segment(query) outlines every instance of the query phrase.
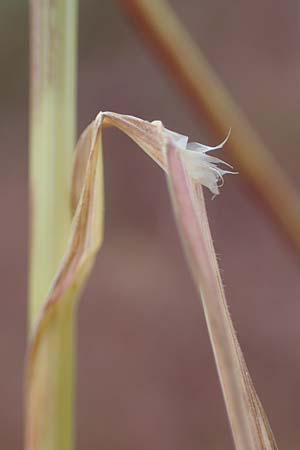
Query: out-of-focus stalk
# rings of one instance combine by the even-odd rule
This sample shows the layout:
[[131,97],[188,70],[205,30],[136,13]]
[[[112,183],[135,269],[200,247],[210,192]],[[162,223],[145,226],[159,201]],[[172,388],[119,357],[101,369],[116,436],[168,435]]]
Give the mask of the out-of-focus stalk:
[[118,0],[134,21],[152,47],[156,50],[162,61],[187,95],[198,113],[201,119],[206,118],[209,125],[220,136],[225,136],[231,127],[232,131],[228,148],[231,154],[234,167],[244,176],[259,195],[273,215],[277,222],[293,244],[299,250],[300,242],[300,208],[299,195],[279,165],[254,131],[246,118],[220,80],[202,53],[183,26],[166,0]]
[[[70,198],[70,189],[72,165],[72,156],[75,144],[76,104],[77,8],[77,0],[31,0],[30,7],[31,45],[30,100],[30,189],[31,211],[31,246],[28,313],[30,333],[43,306],[52,281],[66,247],[71,221]],[[27,397],[26,412],[26,449],[49,450],[70,450],[73,445],[72,419],[73,409],[73,360],[74,320],[72,308],[64,308],[56,318],[56,324],[51,337],[44,349],[44,366],[38,368],[47,381],[39,392],[39,397],[44,406],[35,411]],[[31,388],[39,390],[42,385]]]
[[71,221],[70,202],[70,185],[72,166],[72,157],[75,144],[76,94],[75,96],[77,33],[76,19],[77,0],[31,0],[31,80],[30,89],[31,95],[30,124],[30,190],[32,211],[31,222],[31,262],[29,319],[33,322],[46,296],[65,249]]

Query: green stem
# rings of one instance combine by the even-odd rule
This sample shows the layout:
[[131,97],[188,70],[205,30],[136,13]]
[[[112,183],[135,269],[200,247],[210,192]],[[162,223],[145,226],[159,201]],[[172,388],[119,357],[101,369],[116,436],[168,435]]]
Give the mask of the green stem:
[[[70,198],[70,187],[73,151],[75,144],[76,106],[77,11],[77,0],[31,0],[31,62],[30,89],[31,93],[30,122],[30,163],[31,225],[31,246],[28,317],[30,332],[44,303],[52,281],[65,250],[71,223]],[[52,344],[45,348],[45,361],[56,361],[57,366],[48,369],[55,372],[55,377],[49,377],[49,391],[56,394],[48,397],[44,410],[45,417],[39,417],[38,423],[42,423],[42,433],[36,433],[44,436],[44,441],[36,444],[37,450],[68,450],[72,449],[73,397],[73,367],[74,323],[73,311],[63,311],[57,319],[56,334],[52,340]]]

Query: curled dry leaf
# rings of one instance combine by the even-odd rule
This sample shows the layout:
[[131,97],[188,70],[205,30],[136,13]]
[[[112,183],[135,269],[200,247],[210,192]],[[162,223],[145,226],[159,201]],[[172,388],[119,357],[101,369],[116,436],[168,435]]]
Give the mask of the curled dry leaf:
[[[89,149],[83,176],[84,180],[72,223],[69,240],[65,254],[33,330],[29,345],[27,360],[26,385],[26,425],[25,446],[26,450],[51,449],[58,440],[57,436],[69,434],[60,432],[66,425],[60,413],[60,386],[65,386],[58,378],[59,374],[65,374],[64,368],[57,368],[58,364],[64,364],[64,349],[60,345],[61,330],[72,326],[72,319],[73,311],[78,294],[83,285],[92,265],[94,256],[102,241],[103,229],[103,198],[102,175],[101,130],[94,122],[85,133],[85,138],[80,140],[79,147],[83,142],[89,145]],[[70,407],[72,407],[71,400],[71,386],[66,386],[70,391]],[[60,326],[63,321],[64,327]]]
[[[107,112],[100,113],[81,135],[76,148],[73,174],[71,202],[74,215],[68,243],[65,254],[36,323],[32,334],[28,352],[26,393],[27,399],[26,450],[37,450],[48,447],[39,443],[49,443],[49,448],[57,430],[43,424],[43,420],[51,421],[59,412],[55,399],[59,396],[57,378],[56,363],[64,359],[56,356],[64,351],[59,345],[57,324],[63,319],[68,327],[78,295],[92,267],[95,255],[101,245],[103,237],[103,187],[102,164],[102,128],[113,126],[121,130],[140,146],[157,164],[167,172],[176,215],[191,269],[202,297],[206,318],[235,443],[238,450],[275,450],[276,444],[248,374],[233,328],[226,304],[208,225],[201,185],[207,186],[215,196],[219,191],[218,186],[226,172],[216,165],[223,162],[207,153],[215,148],[193,143],[188,145],[188,138],[164,128],[161,122],[155,121],[151,123],[131,116]],[[56,426],[64,426],[63,417],[61,421],[53,420]],[[41,414],[46,407],[48,414]],[[57,351],[54,355],[55,342]]]
[[[64,370],[56,370],[59,362],[64,360],[63,355],[64,349],[60,347],[59,333],[62,327],[58,325],[63,321],[67,326],[71,326],[73,310],[80,291],[83,287],[93,264],[94,257],[102,242],[103,236],[103,186],[102,163],[102,128],[109,126],[115,126],[123,131],[140,145],[158,164],[163,165],[163,159],[161,151],[163,147],[162,125],[160,123],[152,124],[133,117],[109,113],[100,113],[92,123],[88,126],[79,139],[75,152],[75,160],[71,199],[73,217],[69,240],[65,254],[33,329],[29,344],[27,359],[26,376],[26,450],[39,450],[43,448],[52,448],[52,443],[57,441],[56,436],[66,434],[56,427],[65,427],[64,420],[57,420],[60,410],[59,402],[56,402],[60,395],[58,391],[62,384],[55,378]],[[47,421],[46,427],[43,421]]]

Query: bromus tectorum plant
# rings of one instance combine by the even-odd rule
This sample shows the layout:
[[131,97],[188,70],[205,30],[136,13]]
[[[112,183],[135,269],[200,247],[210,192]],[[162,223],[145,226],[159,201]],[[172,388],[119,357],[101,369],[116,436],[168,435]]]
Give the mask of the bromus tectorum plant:
[[233,172],[219,166],[224,163],[210,153],[214,148],[188,142],[188,138],[165,128],[160,121],[149,122],[130,116],[107,112],[99,113],[82,134],[73,155],[76,116],[75,93],[77,40],[76,36],[77,0],[31,0],[31,112],[30,175],[32,215],[29,321],[29,338],[26,369],[26,405],[25,450],[73,450],[73,384],[74,320],[77,301],[92,268],[94,260],[103,240],[103,199],[102,130],[112,126],[121,130],[140,146],[166,173],[174,211],[190,268],[202,299],[206,319],[236,450],[273,450],[277,448],[267,420],[248,373],[228,311],[209,228],[202,188],[207,187],[215,197],[218,193],[225,174]]
[[[48,415],[48,411],[55,410],[55,395],[60,393],[51,390],[56,367],[47,363],[45,359],[53,347],[53,343],[57,338],[57,321],[63,321],[65,311],[72,311],[76,306],[78,294],[83,287],[93,264],[94,258],[103,240],[103,201],[102,132],[104,128],[113,126],[124,132],[144,150],[166,173],[174,211],[190,268],[202,299],[208,329],[235,445],[237,450],[275,450],[277,447],[267,420],[248,373],[229,315],[209,228],[202,187],[206,185],[215,196],[219,191],[218,187],[227,171],[217,166],[223,162],[210,154],[213,148],[194,143],[189,144],[187,137],[166,129],[159,121],[149,122],[130,116],[107,112],[101,112],[82,134],[76,147],[70,200],[73,218],[66,250],[48,294],[35,320],[30,341],[27,366],[27,425],[26,450],[57,449],[56,441],[49,431],[45,443],[45,430],[52,430],[47,421],[62,418]],[[68,314],[67,319],[62,325],[68,326]],[[51,364],[56,358],[52,355]]]

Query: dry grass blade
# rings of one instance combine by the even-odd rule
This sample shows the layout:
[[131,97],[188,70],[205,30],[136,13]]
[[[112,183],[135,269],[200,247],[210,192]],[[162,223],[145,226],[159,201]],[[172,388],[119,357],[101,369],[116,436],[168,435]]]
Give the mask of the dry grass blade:
[[202,300],[211,341],[235,444],[237,450],[273,450],[277,448],[273,435],[262,407],[254,388],[236,337],[226,302],[223,288],[209,228],[202,187],[194,183],[187,173],[180,154],[172,143],[168,143],[167,154],[168,179],[175,213],[187,257],[191,270]]
[[[64,364],[64,349],[58,344],[63,341],[60,337],[61,333],[67,333],[67,327],[71,326],[73,309],[79,292],[82,288],[91,269],[95,255],[101,244],[103,235],[102,137],[102,127],[115,126],[121,129],[140,145],[147,153],[161,165],[163,160],[160,154],[160,150],[163,145],[159,124],[152,124],[133,117],[109,113],[100,113],[92,123],[85,130],[78,141],[73,174],[73,184],[71,200],[74,215],[68,245],[62,262],[34,326],[29,345],[27,361],[26,386],[26,450],[52,449],[58,441],[58,436],[64,435],[61,429],[65,426],[64,417],[58,418],[60,411],[59,405],[57,401],[60,397],[59,387],[64,385],[58,382],[57,377],[65,372],[63,367],[58,370],[58,364]],[[47,408],[47,414],[42,414]]]
[[[79,140],[79,149],[83,145],[88,145],[89,154],[86,165],[83,185],[74,216],[70,237],[65,256],[35,325],[29,346],[27,364],[26,409],[26,450],[38,450],[42,448],[52,448],[64,424],[63,418],[54,417],[58,412],[55,402],[61,396],[56,390],[60,384],[55,381],[58,374],[65,372],[57,370],[57,362],[64,359],[58,356],[65,351],[59,347],[59,333],[64,332],[59,322],[64,321],[67,327],[70,322],[77,294],[82,287],[91,267],[95,253],[101,244],[103,223],[102,218],[103,203],[102,192],[101,133],[95,120],[89,128],[83,139]],[[49,408],[48,415],[42,414],[45,407]],[[47,419],[47,426],[42,422]]]
[[64,417],[57,417],[60,413],[58,400],[60,396],[59,387],[64,385],[56,378],[64,373],[64,366],[57,370],[57,364],[64,364],[64,349],[59,344],[66,341],[61,338],[61,333],[68,333],[67,325],[72,323],[72,315],[78,293],[82,288],[93,264],[94,257],[102,242],[103,230],[102,142],[102,129],[111,126],[119,128],[133,140],[167,172],[175,210],[189,262],[202,298],[210,336],[236,447],[239,450],[273,450],[277,448],[265,415],[254,389],[235,335],[227,307],[210,234],[201,185],[206,185],[215,196],[218,192],[218,183],[226,172],[215,164],[223,162],[209,154],[214,148],[195,143],[188,143],[187,137],[166,129],[159,120],[151,123],[134,117],[107,112],[100,113],[81,135],[76,149],[71,200],[74,213],[68,246],[52,286],[33,329],[29,349],[27,367],[27,406],[26,450],[54,449],[64,425]]

